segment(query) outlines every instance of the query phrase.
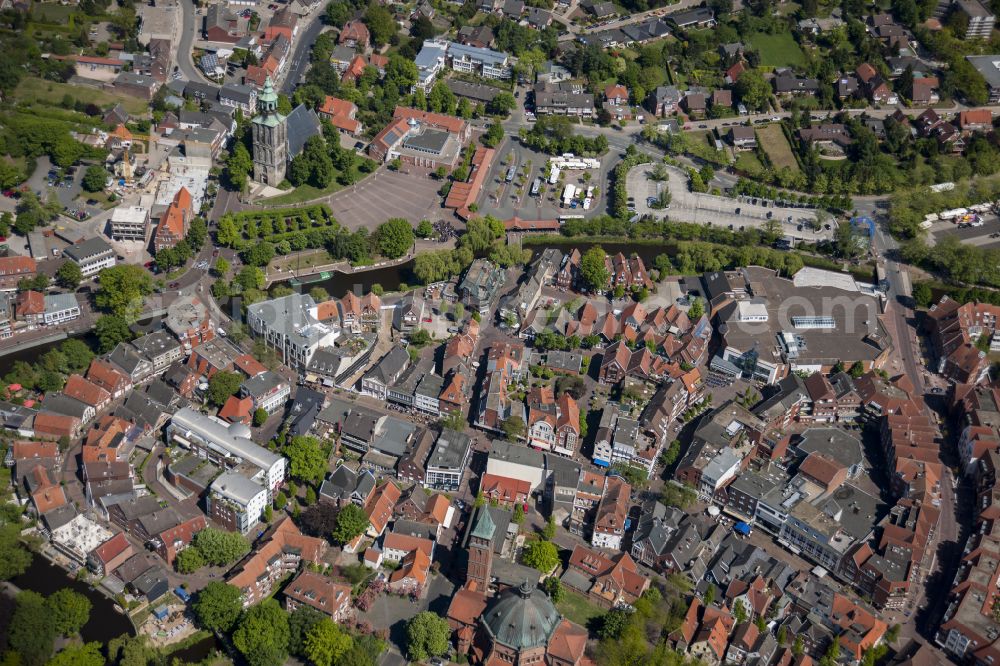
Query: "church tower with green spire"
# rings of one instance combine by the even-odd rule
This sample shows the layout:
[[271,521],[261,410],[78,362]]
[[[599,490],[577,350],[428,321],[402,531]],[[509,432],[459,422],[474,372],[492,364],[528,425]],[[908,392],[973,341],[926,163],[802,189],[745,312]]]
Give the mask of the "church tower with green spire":
[[269,75],[258,98],[258,115],[253,118],[252,125],[254,180],[263,184],[276,186],[284,180],[287,158],[287,128],[286,117],[277,111],[278,96]]
[[478,515],[468,541],[468,557],[467,582],[475,582],[477,591],[484,594],[488,592],[492,576],[492,562],[496,525],[487,506],[483,506],[478,509]]

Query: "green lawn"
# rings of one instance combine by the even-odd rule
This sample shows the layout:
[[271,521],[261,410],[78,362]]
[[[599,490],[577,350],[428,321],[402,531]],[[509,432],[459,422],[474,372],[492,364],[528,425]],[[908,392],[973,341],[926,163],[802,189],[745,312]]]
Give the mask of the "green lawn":
[[750,37],[750,41],[753,47],[760,55],[761,65],[771,67],[796,66],[805,64],[804,54],[790,32],[772,34],[764,33],[753,33]]
[[793,172],[799,172],[798,164],[792,149],[779,124],[775,123],[756,128],[758,142],[763,148],[775,169],[786,167]]
[[562,597],[556,605],[558,610],[569,620],[581,626],[586,627],[591,619],[602,615],[606,612],[581,595],[563,586],[562,589]]
[[33,12],[36,18],[43,22],[47,22],[55,24],[63,24],[68,23],[69,17],[78,10],[76,5],[63,5],[56,3],[36,3],[33,8]]
[[116,94],[87,86],[77,86],[45,80],[35,77],[25,77],[16,88],[11,96],[16,101],[28,103],[42,102],[58,107],[67,93],[74,98],[91,102],[103,108],[121,102],[126,111],[133,115],[145,115],[150,110],[147,102],[131,96]]
[[[338,171],[328,187],[324,188],[317,188],[308,184],[302,185],[285,194],[262,200],[258,203],[267,206],[276,205],[281,206],[302,203],[332,194],[344,188],[337,180]],[[364,175],[359,168],[361,160],[357,160],[352,168],[355,182],[359,181]]]
[[736,154],[738,155],[735,164],[736,168],[749,174],[758,174],[764,171],[764,167],[753,151],[743,151]]

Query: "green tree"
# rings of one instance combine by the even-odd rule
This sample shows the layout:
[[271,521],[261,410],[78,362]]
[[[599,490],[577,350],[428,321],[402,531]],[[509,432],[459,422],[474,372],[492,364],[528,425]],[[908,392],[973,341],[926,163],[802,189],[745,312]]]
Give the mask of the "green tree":
[[178,572],[184,574],[190,574],[200,569],[205,565],[205,561],[200,551],[196,548],[186,548],[180,551],[175,559],[175,567]]
[[563,592],[560,580],[555,576],[551,576],[545,579],[543,586],[545,591],[550,597],[553,603],[558,603],[563,596]]
[[249,175],[252,171],[253,167],[253,161],[243,141],[236,141],[234,148],[226,162],[225,176],[231,186],[235,189],[241,192],[245,190],[249,181]]
[[407,652],[410,659],[414,661],[423,661],[431,657],[445,654],[449,648],[451,631],[447,622],[437,614],[429,611],[424,611],[411,618],[406,625],[407,643]]
[[85,644],[73,644],[69,645],[59,652],[48,662],[47,666],[103,666],[106,662],[102,652],[102,644],[98,642],[92,642]]
[[290,638],[289,643],[289,652],[296,656],[305,657],[305,639],[310,630],[317,624],[326,619],[325,615],[308,606],[300,605],[288,616]]
[[512,521],[518,525],[522,524],[525,518],[525,514],[524,509],[522,504],[517,503],[514,508],[512,517]]
[[380,254],[388,258],[395,259],[403,256],[410,250],[414,243],[414,234],[409,222],[403,218],[392,218],[380,225],[377,229],[375,234]]
[[554,518],[551,514],[547,520],[546,524],[541,533],[543,539],[550,541],[553,539],[557,531],[557,526]]
[[503,128],[500,123],[495,122],[490,125],[485,134],[481,138],[481,142],[488,147],[494,147],[498,146],[505,136]]
[[369,519],[362,508],[354,504],[348,504],[337,513],[336,523],[331,535],[336,542],[340,544],[347,544],[367,530],[370,524]]
[[212,375],[209,381],[208,397],[210,402],[220,406],[224,405],[228,398],[234,395],[238,392],[243,381],[243,376],[239,373],[235,372],[219,371]]
[[192,605],[192,609],[200,626],[209,631],[225,633],[229,632],[235,625],[242,611],[242,592],[234,586],[220,581],[210,581],[197,595]]
[[306,632],[304,642],[304,654],[315,666],[333,666],[340,663],[342,658],[353,646],[352,637],[331,620],[325,617],[316,623]]
[[580,270],[581,277],[588,288],[593,291],[600,292],[606,289],[609,278],[609,274],[606,263],[606,252],[599,246],[594,246],[585,253],[581,259]]
[[268,417],[267,411],[262,408],[257,408],[253,414],[253,426],[258,427],[263,426]]
[[753,110],[761,111],[766,110],[771,96],[771,88],[769,83],[765,80],[762,72],[756,69],[749,69],[741,74],[735,85],[735,90],[740,101]]
[[522,416],[512,415],[501,422],[501,428],[508,440],[513,442],[524,436],[526,429]]
[[434,231],[432,223],[426,219],[422,219],[416,230],[416,235],[422,238],[429,238],[434,235]]
[[216,261],[212,269],[213,274],[218,277],[225,277],[230,270],[231,266],[230,262],[224,258],[219,257]]
[[918,282],[913,285],[912,294],[913,298],[916,304],[920,307],[926,308],[930,306],[933,300],[933,294],[929,285],[925,282]]
[[697,493],[691,488],[675,482],[669,482],[664,485],[659,499],[664,505],[684,509],[692,505],[697,499]]
[[92,165],[87,167],[82,180],[81,184],[84,190],[91,193],[98,192],[104,189],[110,176],[109,172],[102,166],[98,165]]
[[213,528],[206,528],[196,534],[193,541],[194,545],[201,553],[207,564],[218,566],[230,564],[240,559],[250,551],[250,544],[242,534],[220,530]]
[[108,313],[129,319],[136,319],[143,308],[143,299],[154,291],[151,276],[141,266],[130,264],[119,264],[112,267],[101,270],[99,274],[99,289],[94,298],[97,306]]
[[543,540],[534,540],[525,545],[523,552],[523,560],[525,564],[545,573],[552,571],[559,563],[558,549],[552,542]]
[[517,106],[517,101],[511,93],[507,92],[500,92],[488,103],[486,108],[488,112],[493,115],[506,116],[510,114]]
[[243,232],[242,228],[231,215],[227,214],[222,216],[218,221],[216,233],[216,240],[218,244],[226,247],[235,248],[243,241]]
[[733,614],[737,623],[742,623],[746,622],[748,618],[748,614],[745,606],[741,600],[737,599],[733,608]]
[[244,266],[237,275],[234,282],[245,291],[262,289],[265,283],[266,279],[264,272],[261,268],[254,266]]
[[107,353],[113,350],[119,343],[131,340],[133,336],[128,324],[124,318],[120,316],[109,314],[100,316],[95,324],[95,332],[99,345],[99,351],[102,353]]
[[602,639],[611,640],[616,640],[620,638],[631,621],[631,612],[623,609],[613,609],[604,614],[601,620],[601,625],[598,634]]
[[240,620],[239,624],[232,637],[233,643],[251,666],[281,666],[287,657],[290,638],[288,616],[276,600],[269,598],[249,608]]
[[59,350],[63,357],[64,364],[59,370],[67,374],[82,372],[88,368],[94,356],[93,352],[87,344],[80,340],[71,338],[66,340],[60,345]]
[[21,591],[16,597],[14,610],[8,631],[8,647],[20,654],[21,662],[24,666],[42,666],[51,656],[57,632],[55,625],[51,622],[50,611],[41,595],[33,591]]
[[157,651],[149,645],[147,637],[143,635],[135,636],[123,635],[108,642],[107,650],[110,661],[119,666],[148,666],[157,655]]
[[701,299],[696,296],[692,301],[688,313],[688,318],[693,322],[697,322],[704,314],[704,305]]
[[71,636],[79,632],[89,619],[92,605],[89,599],[83,595],[68,588],[63,588],[50,595],[46,600],[46,604],[53,627],[58,634],[65,636]]
[[390,40],[396,33],[397,26],[392,15],[386,8],[376,4],[370,4],[364,15],[364,22],[368,28],[374,47],[380,47],[389,43]]
[[259,241],[254,245],[243,253],[244,260],[249,266],[260,267],[266,266],[273,258],[275,254],[275,250],[274,245],[267,241]]
[[309,436],[296,436],[281,452],[290,460],[289,472],[292,477],[310,483],[317,483],[323,478],[327,469],[327,453],[322,444],[317,438]]
[[67,260],[60,267],[56,273],[57,282],[64,288],[76,290],[83,278],[82,271],[77,263],[73,261]]

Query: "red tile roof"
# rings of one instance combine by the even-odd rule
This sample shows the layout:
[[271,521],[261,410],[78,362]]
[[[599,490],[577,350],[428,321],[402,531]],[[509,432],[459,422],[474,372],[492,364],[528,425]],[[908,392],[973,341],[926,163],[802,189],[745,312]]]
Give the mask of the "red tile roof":
[[401,491],[393,482],[387,481],[376,489],[365,505],[365,510],[374,531],[379,534],[384,530],[388,522],[392,517],[395,506],[401,496]]
[[20,293],[17,297],[15,307],[17,315],[21,317],[28,315],[40,315],[44,313],[45,309],[44,293],[28,290]]
[[95,408],[99,408],[106,404],[110,401],[111,397],[110,393],[96,384],[84,378],[78,374],[74,374],[69,376],[62,392],[67,396],[76,399]]
[[410,552],[417,550],[421,551],[428,556],[432,554],[434,547],[434,542],[429,539],[400,533],[390,533],[385,536],[383,543],[383,551],[396,550]]
[[425,585],[430,567],[431,562],[430,557],[421,550],[414,550],[405,556],[402,561],[400,568],[392,573],[390,577],[390,584],[399,583],[411,579],[419,585]]
[[249,425],[252,420],[253,405],[253,401],[251,397],[239,398],[235,396],[230,396],[222,408],[218,413],[219,417],[231,423],[241,423]]
[[105,565],[127,550],[131,545],[124,533],[120,532],[104,542],[92,551],[93,555]]
[[94,359],[88,369],[87,375],[87,379],[110,393],[115,393],[122,390],[130,384],[130,378],[115,368],[109,363],[100,359]]
[[531,488],[530,482],[512,478],[486,473],[481,478],[479,490],[492,499],[503,502],[512,502],[524,501],[530,496]]
[[397,106],[394,112],[393,120],[406,120],[415,119],[424,124],[448,131],[452,133],[461,134],[465,132],[468,126],[467,122],[460,118],[438,113],[424,111],[408,107]]
[[267,371],[266,367],[249,354],[245,354],[234,358],[234,365],[245,374],[252,378]]
[[59,438],[63,436],[72,437],[75,433],[81,422],[75,417],[47,412],[40,412],[34,416],[33,428],[36,436],[45,437],[52,437]]
[[58,446],[52,442],[39,442],[19,440],[13,443],[12,448],[12,456],[15,460],[23,460],[35,458],[57,458],[59,454]]
[[357,111],[357,107],[351,102],[330,96],[327,96],[319,110],[319,113],[326,116],[335,127],[339,128],[351,133],[355,133],[361,129],[361,123],[352,117]]
[[240,565],[238,570],[226,581],[242,590],[255,585],[257,580],[267,571],[271,561],[280,555],[286,547],[294,548],[299,552],[302,560],[308,562],[319,562],[327,546],[325,540],[303,535],[290,518],[283,518],[271,531],[264,542],[259,544],[252,554]]
[[12,256],[0,257],[0,276],[26,275],[37,272],[37,264],[34,258],[18,255]]

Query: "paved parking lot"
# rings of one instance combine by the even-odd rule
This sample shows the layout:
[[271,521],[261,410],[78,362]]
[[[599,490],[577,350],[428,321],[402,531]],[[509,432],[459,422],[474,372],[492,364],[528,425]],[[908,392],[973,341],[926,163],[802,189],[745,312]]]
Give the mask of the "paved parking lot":
[[[492,214],[503,220],[517,215],[523,219],[555,219],[564,214],[582,215],[589,217],[607,212],[607,173],[617,161],[617,155],[613,150],[603,157],[600,169],[589,171],[591,178],[589,182],[585,182],[582,171],[567,171],[562,184],[573,184],[583,187],[590,185],[598,188],[598,196],[589,210],[560,208],[561,185],[548,185],[548,172],[545,168],[550,156],[530,149],[513,140],[507,139],[499,148],[486,184],[478,202],[482,214]],[[501,164],[511,154],[519,175],[530,161],[524,191],[518,196],[514,183],[505,184],[505,175],[511,164]],[[541,196],[530,196],[531,183],[540,176],[545,182],[545,194]]]
[[[751,201],[689,191],[687,174],[679,168],[668,167],[669,177],[665,184],[647,178],[652,165],[643,165],[632,170],[628,175],[626,185],[629,196],[634,197],[636,210],[640,214],[664,215],[682,221],[728,227],[735,230],[747,227],[762,228],[768,221],[768,213],[782,223],[782,234],[811,242],[832,237],[832,230],[813,231],[808,224],[816,219],[816,212],[811,209],[778,207],[761,205],[760,201],[755,205]],[[647,203],[647,198],[658,196],[660,187],[669,187],[672,199],[668,210],[653,209]],[[791,215],[792,223],[786,222]],[[804,225],[801,231],[796,227]]]
[[390,218],[401,217],[416,222],[422,219],[451,219],[451,212],[442,208],[442,199],[438,193],[442,183],[430,177],[425,170],[407,167],[400,171],[395,172],[382,168],[361,182],[331,195],[327,201],[337,221],[344,227],[352,230],[364,227],[373,229]]
[[181,20],[180,11],[176,0],[168,0],[164,2],[160,0],[155,7],[146,5],[141,8],[142,25],[139,41],[145,44],[152,38],[173,39],[177,22]]
[[947,237],[957,238],[961,243],[987,248],[992,248],[1000,246],[1000,218],[994,215],[982,215],[983,225],[978,227],[968,226],[961,227],[953,221],[939,221],[934,223],[928,231],[927,237],[929,244],[934,245]]

